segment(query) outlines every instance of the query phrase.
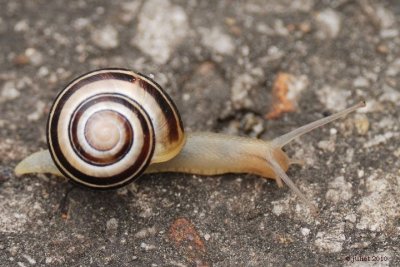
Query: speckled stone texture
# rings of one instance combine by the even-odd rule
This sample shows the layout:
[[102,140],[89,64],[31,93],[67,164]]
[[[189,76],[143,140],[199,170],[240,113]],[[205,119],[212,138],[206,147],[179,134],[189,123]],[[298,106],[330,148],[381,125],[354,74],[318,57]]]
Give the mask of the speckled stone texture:
[[[395,0],[380,1],[354,0],[276,0],[218,1],[174,0],[118,1],[54,0],[14,1],[0,0],[0,266],[314,266],[400,266],[400,260],[400,31],[400,2]],[[288,175],[320,208],[320,216],[315,218],[288,187],[279,189],[274,181],[246,174],[209,177],[186,174],[145,175],[127,187],[115,191],[97,192],[75,187],[62,179],[48,175],[27,175],[17,178],[12,172],[16,164],[30,153],[46,148],[45,135],[46,118],[53,99],[66,83],[76,76],[101,67],[125,67],[150,75],[169,92],[179,108],[187,131],[212,131],[270,139],[364,99],[369,103],[366,108],[298,139],[285,148],[289,155],[306,160],[305,166],[289,168]],[[272,101],[280,101],[273,93],[285,90],[287,98],[283,109],[271,111]],[[290,78],[290,84],[274,91],[282,76]],[[274,114],[274,120],[264,118],[266,114]]]

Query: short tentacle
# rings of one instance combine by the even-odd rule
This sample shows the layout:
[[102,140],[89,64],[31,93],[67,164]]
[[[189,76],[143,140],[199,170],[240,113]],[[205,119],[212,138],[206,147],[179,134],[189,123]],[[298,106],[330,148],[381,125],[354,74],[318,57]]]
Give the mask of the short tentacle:
[[314,215],[318,214],[318,208],[303,194],[293,182],[287,175],[276,160],[274,159],[272,154],[268,153],[266,157],[266,160],[269,165],[274,172],[276,176],[275,178],[277,182],[283,180],[288,187],[295,192],[296,195],[310,208]]

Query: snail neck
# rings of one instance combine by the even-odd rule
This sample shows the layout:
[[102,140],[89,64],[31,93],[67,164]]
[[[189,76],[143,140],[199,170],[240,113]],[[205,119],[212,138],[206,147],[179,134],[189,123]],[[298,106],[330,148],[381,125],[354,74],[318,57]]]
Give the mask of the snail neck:
[[275,179],[275,173],[265,159],[270,154],[285,172],[289,166],[289,160],[286,154],[279,148],[275,148],[268,142],[259,139],[244,137],[234,136],[223,134],[203,132],[187,133],[187,140],[180,153],[174,158],[166,162],[151,164],[145,173],[168,172],[179,172],[206,175],[215,175],[227,173],[249,173],[258,175],[267,178]]

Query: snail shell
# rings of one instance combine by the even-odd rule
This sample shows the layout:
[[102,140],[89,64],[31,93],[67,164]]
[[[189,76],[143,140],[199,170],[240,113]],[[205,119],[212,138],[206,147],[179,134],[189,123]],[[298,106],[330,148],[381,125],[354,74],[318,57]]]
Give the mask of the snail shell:
[[82,185],[98,188],[113,188],[122,186],[130,182],[138,176],[152,163],[167,161],[178,154],[185,142],[185,136],[180,116],[174,103],[159,85],[147,77],[129,70],[121,69],[103,69],[88,73],[74,80],[61,91],[54,102],[49,115],[47,127],[47,140],[51,156],[57,167],[63,175]]

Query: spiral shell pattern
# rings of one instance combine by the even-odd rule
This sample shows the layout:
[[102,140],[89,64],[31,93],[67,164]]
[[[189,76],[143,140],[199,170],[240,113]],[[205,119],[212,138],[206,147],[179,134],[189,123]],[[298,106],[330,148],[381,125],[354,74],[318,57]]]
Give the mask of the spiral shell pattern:
[[50,111],[47,127],[47,137],[50,153],[57,167],[65,176],[82,185],[103,189],[119,187],[131,182],[138,176],[143,173],[149,164],[168,160],[175,156],[181,149],[185,141],[184,133],[181,120],[175,105],[169,97],[157,83],[142,75],[129,70],[119,69],[102,69],[84,75],[71,82],[57,97]]

